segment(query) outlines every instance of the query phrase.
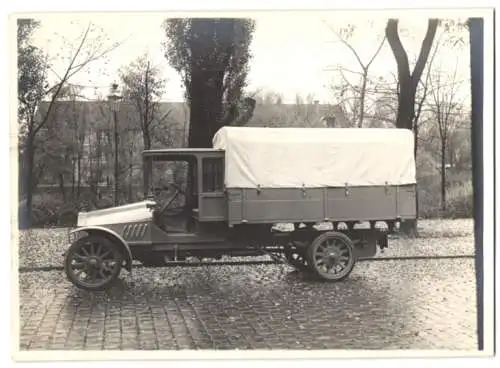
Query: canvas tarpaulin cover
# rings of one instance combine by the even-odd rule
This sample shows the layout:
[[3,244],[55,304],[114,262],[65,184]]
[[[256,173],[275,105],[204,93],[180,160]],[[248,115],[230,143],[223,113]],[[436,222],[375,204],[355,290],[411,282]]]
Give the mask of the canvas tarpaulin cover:
[[279,188],[369,186],[414,184],[416,180],[415,164],[413,151],[414,143],[413,132],[404,129],[348,128],[267,128],[245,127],[222,127],[213,137],[213,148],[225,150],[225,185],[229,188]]

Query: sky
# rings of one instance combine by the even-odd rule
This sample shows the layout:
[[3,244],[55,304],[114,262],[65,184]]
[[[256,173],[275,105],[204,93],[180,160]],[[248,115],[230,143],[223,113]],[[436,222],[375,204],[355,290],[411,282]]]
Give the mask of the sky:
[[[286,102],[293,102],[297,94],[304,96],[310,94],[322,103],[331,103],[333,97],[329,88],[338,78],[338,74],[331,70],[331,66],[339,65],[359,71],[355,57],[349,49],[340,42],[330,27],[337,29],[353,23],[356,27],[351,43],[363,61],[369,60],[382,40],[386,20],[390,15],[384,11],[370,12],[337,11],[333,12],[277,12],[241,13],[236,16],[249,16],[257,22],[251,46],[252,55],[247,90],[275,91],[282,94]],[[84,92],[88,98],[93,98],[96,92],[106,95],[112,82],[119,81],[118,70],[146,52],[160,69],[167,82],[163,101],[183,101],[184,91],[179,74],[170,67],[164,55],[162,43],[167,41],[161,25],[166,18],[176,16],[174,13],[99,13],[91,14],[65,13],[37,15],[43,26],[35,33],[34,42],[48,52],[56,73],[63,72],[68,62],[64,59],[72,52],[66,45],[76,45],[89,20],[109,38],[108,43],[123,41],[121,45],[109,54],[107,58],[92,63],[87,70],[74,76],[70,82],[86,86]],[[402,40],[411,60],[416,57],[426,30],[428,13],[407,12],[398,14],[402,31]],[[435,65],[450,72],[457,64],[459,77],[465,80],[469,78],[469,44],[461,49],[444,49],[436,56]],[[387,41],[370,69],[370,75],[387,77],[396,72],[396,64]],[[469,88],[465,83],[462,93],[467,95]],[[457,13],[448,17],[463,17],[463,14]],[[52,74],[51,79],[57,78]]]

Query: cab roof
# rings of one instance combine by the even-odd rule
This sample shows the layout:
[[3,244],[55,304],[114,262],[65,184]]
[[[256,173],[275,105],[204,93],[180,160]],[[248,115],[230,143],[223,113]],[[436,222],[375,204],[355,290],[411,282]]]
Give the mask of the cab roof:
[[166,149],[155,149],[145,150],[143,151],[143,155],[151,155],[172,154],[178,154],[205,153],[222,152],[224,151],[220,149],[208,148],[168,148]]
[[166,158],[170,158],[182,160],[183,159],[197,157],[220,157],[224,155],[224,150],[211,148],[170,148],[166,149],[156,149],[146,150],[142,152],[143,157],[155,158],[159,159]]

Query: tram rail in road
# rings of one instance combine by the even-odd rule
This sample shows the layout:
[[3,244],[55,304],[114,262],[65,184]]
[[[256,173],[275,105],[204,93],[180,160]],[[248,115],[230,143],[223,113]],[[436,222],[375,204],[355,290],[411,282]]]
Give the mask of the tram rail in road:
[[[159,268],[172,267],[176,267],[180,266],[185,267],[220,266],[245,266],[249,265],[282,264],[287,262],[285,261],[271,260],[262,260],[258,261],[225,261],[203,262],[170,262]],[[392,261],[410,261],[419,260],[466,259],[474,259],[476,255],[470,254],[465,254],[461,255],[447,255],[425,256],[377,257],[367,257],[358,259],[358,262]],[[40,272],[62,271],[65,267],[56,265],[48,265],[46,266],[35,266],[19,267],[18,269],[19,273]],[[134,266],[134,268],[148,268],[140,264]]]

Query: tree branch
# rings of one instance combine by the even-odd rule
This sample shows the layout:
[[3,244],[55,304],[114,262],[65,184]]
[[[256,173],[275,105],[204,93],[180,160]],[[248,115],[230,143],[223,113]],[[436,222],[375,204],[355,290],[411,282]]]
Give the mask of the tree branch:
[[408,57],[405,50],[399,37],[398,30],[398,19],[389,19],[386,26],[385,34],[388,42],[395,57],[398,68],[398,81],[404,79],[405,75],[410,75],[409,62]]
[[380,52],[385,42],[386,38],[386,36],[384,36],[384,37],[379,45],[379,46],[374,54],[366,66],[366,70],[370,67],[373,62]]
[[439,23],[438,19],[429,19],[428,24],[427,31],[421,46],[420,52],[412,74],[411,75],[412,82],[416,89],[419,80],[421,77],[432,46],[433,41],[437,30],[438,24]]
[[44,117],[39,125],[34,127],[33,131],[31,133],[34,137],[44,124],[45,125],[51,112],[55,102],[64,84],[67,80],[70,72],[76,59],[81,51],[84,45],[90,31],[91,24],[90,22],[72,59],[62,79],[57,85],[56,91],[52,95],[47,111]]
[[323,21],[327,27],[331,30],[332,34],[333,32],[341,42],[350,49],[353,54],[357,60],[359,64],[362,68],[364,71],[365,67],[361,59],[355,49],[345,40],[339,35],[337,31],[330,26],[326,21]]
[[353,74],[357,74],[363,76],[364,74],[363,72],[355,71],[339,65],[334,68],[330,69],[336,71],[340,71],[342,70]]

